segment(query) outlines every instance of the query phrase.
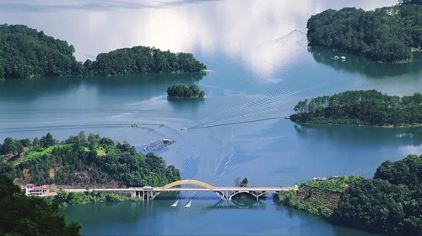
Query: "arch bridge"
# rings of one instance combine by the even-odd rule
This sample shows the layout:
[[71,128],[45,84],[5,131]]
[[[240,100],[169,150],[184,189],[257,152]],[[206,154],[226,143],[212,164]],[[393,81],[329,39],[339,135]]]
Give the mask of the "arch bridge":
[[[134,197],[136,197],[148,200],[152,200],[162,192],[213,192],[217,194],[222,200],[232,200],[232,198],[238,195],[243,194],[248,195],[253,198],[257,200],[264,196],[268,192],[277,192],[286,191],[297,190],[297,186],[289,187],[223,187],[215,186],[205,182],[197,180],[191,179],[184,180],[179,180],[168,184],[161,187],[153,187],[149,186],[125,188],[105,189],[95,188],[97,189],[89,189],[89,191],[104,192],[113,192],[130,193]],[[71,192],[84,192],[88,190],[84,189],[64,189],[64,191]],[[193,186],[191,187],[185,187],[187,186]]]

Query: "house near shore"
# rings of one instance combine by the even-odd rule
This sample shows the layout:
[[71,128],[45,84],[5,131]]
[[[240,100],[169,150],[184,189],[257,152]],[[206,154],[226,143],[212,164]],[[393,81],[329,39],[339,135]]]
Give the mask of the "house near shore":
[[41,196],[49,193],[49,189],[48,185],[36,186],[33,184],[27,184],[25,187],[25,194],[28,196]]

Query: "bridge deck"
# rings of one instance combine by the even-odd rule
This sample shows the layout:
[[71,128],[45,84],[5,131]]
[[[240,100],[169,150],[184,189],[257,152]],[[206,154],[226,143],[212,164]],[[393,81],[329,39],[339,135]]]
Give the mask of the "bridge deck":
[[[155,187],[147,190],[143,188],[100,188],[88,189],[87,191],[105,192],[140,192],[144,191],[163,192],[191,192],[195,191],[204,192],[230,192],[228,191],[237,192],[243,191],[272,192],[287,191],[294,190],[294,187],[215,187],[211,189],[201,188],[173,188],[167,189],[160,187]],[[85,192],[87,189],[63,189],[64,191],[69,192]]]

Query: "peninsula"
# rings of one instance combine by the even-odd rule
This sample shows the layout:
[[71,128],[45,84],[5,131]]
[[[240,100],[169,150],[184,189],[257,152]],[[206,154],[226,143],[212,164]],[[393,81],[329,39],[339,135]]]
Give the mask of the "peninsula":
[[402,160],[394,162],[388,161],[381,164],[376,171],[373,179],[367,179],[352,176],[346,177],[317,178],[300,185],[298,191],[281,192],[274,195],[275,200],[280,203],[302,210],[321,217],[332,223],[378,233],[393,235],[422,235],[422,208],[421,204],[422,180],[422,156],[410,155]]
[[95,134],[86,135],[82,132],[77,135],[60,142],[54,139],[49,132],[38,140],[6,138],[0,146],[0,174],[7,176],[19,184],[24,185],[29,183],[38,185],[47,184],[54,184],[59,186],[78,187],[88,187],[97,186],[116,187],[123,186],[127,187],[148,185],[155,186],[161,186],[180,179],[180,172],[173,166],[166,166],[164,159],[151,154],[138,153],[135,148],[127,143],[120,143]]

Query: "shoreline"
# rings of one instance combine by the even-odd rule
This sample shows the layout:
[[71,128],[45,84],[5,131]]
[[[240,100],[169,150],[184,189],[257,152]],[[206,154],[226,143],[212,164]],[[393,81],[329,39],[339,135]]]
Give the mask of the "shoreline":
[[337,126],[341,126],[360,127],[364,127],[383,128],[387,129],[404,128],[422,128],[422,124],[410,125],[401,125],[397,126],[393,125],[373,125],[359,124],[339,123],[329,123],[309,122],[298,122],[293,120],[289,118],[285,118],[288,119],[296,124],[301,125],[322,125]]

